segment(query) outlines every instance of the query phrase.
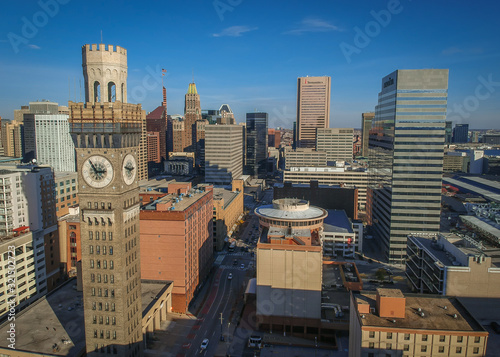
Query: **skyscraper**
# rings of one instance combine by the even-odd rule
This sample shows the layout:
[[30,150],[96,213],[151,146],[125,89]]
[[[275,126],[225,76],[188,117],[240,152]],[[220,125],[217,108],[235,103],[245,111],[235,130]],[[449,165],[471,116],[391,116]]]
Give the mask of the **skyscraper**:
[[219,184],[229,184],[235,179],[239,179],[243,172],[243,139],[244,127],[240,125],[206,125],[205,130],[205,182]]
[[448,70],[438,69],[426,69],[422,70],[398,70],[383,78],[381,90],[375,112],[369,143],[370,157],[370,188],[368,194],[367,205],[374,233],[388,261],[394,263],[404,263],[406,252],[406,243],[408,234],[422,232],[438,233],[440,223],[441,185],[443,166],[443,159],[448,82]]
[[323,77],[299,77],[297,81],[297,137],[298,143],[297,147],[315,148],[316,132],[316,128],[329,128],[331,79],[330,77],[325,76]]
[[353,162],[353,145],[354,129],[350,128],[317,128],[316,145],[316,150],[326,152],[327,161],[342,161]]
[[445,124],[445,144],[449,144],[452,143],[452,132],[453,134],[452,126],[452,121],[446,121]]
[[246,174],[250,175],[257,178],[265,178],[267,173],[267,152],[268,146],[267,137],[268,131],[267,127],[268,121],[268,113],[259,112],[255,113],[246,113]]
[[372,112],[368,112],[366,113],[362,113],[362,140],[361,155],[364,157],[368,157],[369,138],[370,132],[372,125],[372,121],[376,113]]
[[28,162],[35,158],[39,163],[51,166],[56,171],[75,171],[75,148],[69,132],[68,114],[58,114],[58,104],[50,102],[30,102],[30,113],[24,114],[24,161]]
[[453,130],[453,143],[466,143],[468,142],[468,138],[469,124],[455,124],[455,126]]
[[184,129],[184,149],[181,151],[195,152],[195,138],[193,138],[193,135],[196,131],[196,121],[202,119],[201,113],[200,98],[195,83],[190,83],[187,94],[185,96],[185,106]]
[[[139,105],[111,101],[103,103],[96,100],[95,102],[79,103],[69,102],[71,134],[76,147],[77,158],[81,227],[82,274],[86,345],[87,355],[142,356],[142,321],[139,234],[139,215],[138,160],[145,119],[145,113]],[[124,48],[100,45],[83,45],[82,50],[83,63],[103,69],[100,73],[105,73],[117,63],[126,63],[127,52]],[[99,83],[109,88],[112,79],[105,76],[92,76],[93,82],[88,83],[85,72],[92,69],[84,67],[86,98],[92,98],[92,89]],[[121,92],[126,94],[126,70],[125,66],[121,84]]]

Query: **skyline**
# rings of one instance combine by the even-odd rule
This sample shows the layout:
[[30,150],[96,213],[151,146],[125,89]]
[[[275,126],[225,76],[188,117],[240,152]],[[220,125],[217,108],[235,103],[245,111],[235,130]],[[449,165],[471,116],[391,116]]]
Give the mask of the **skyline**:
[[169,114],[183,114],[184,96],[193,77],[200,95],[202,109],[218,109],[224,102],[232,107],[237,122],[244,122],[246,112],[262,111],[269,113],[269,126],[291,128],[296,118],[297,78],[305,76],[332,76],[330,127],[361,127],[361,113],[374,110],[381,87],[380,79],[397,69],[448,68],[450,75],[447,119],[456,123],[468,123],[471,129],[499,129],[498,108],[500,77],[497,64],[500,53],[494,17],[500,6],[495,3],[484,3],[482,7],[469,7],[465,4],[441,4],[391,0],[374,4],[364,0],[354,5],[327,2],[309,3],[280,1],[270,4],[261,1],[245,2],[241,0],[191,1],[167,4],[153,2],[136,9],[133,3],[126,4],[90,1],[84,4],[67,0],[25,1],[22,9],[12,3],[4,4],[4,20],[0,26],[1,73],[0,117],[13,120],[13,110],[36,100],[47,99],[66,106],[68,99],[80,101],[80,80],[84,98],[81,58],[81,45],[101,42],[101,29],[104,43],[125,48],[128,53],[128,103],[140,103],[148,113],[161,104],[161,69],[166,68],[167,109]]

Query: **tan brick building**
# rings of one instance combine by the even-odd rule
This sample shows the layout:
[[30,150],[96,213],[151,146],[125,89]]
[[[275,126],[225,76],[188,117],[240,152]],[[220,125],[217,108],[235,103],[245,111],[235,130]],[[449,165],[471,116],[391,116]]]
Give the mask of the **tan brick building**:
[[433,356],[461,357],[474,356],[485,356],[488,336],[488,332],[483,328],[457,299],[453,298],[422,295],[403,295],[400,290],[378,288],[376,292],[369,291],[351,294],[349,340],[349,353],[350,357]]

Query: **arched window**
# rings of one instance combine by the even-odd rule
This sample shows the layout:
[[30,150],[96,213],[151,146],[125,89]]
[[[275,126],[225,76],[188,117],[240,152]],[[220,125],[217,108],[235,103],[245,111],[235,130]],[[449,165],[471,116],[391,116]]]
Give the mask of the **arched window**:
[[108,85],[108,102],[115,102],[116,100],[116,86],[114,82],[109,82]]
[[100,102],[101,95],[100,90],[100,83],[97,81],[95,81],[94,84],[94,102]]

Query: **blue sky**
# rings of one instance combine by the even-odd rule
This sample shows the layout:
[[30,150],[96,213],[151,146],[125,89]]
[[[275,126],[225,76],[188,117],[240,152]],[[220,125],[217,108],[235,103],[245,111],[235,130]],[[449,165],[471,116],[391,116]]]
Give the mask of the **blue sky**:
[[81,45],[89,43],[99,43],[102,29],[104,43],[122,46],[128,50],[128,101],[134,103],[141,102],[145,111],[151,111],[161,103],[161,68],[167,69],[166,83],[169,114],[182,114],[184,97],[193,73],[203,109],[217,109],[223,103],[228,103],[235,113],[238,122],[244,121],[246,112],[257,110],[269,112],[270,126],[291,127],[296,115],[296,83],[299,76],[328,75],[332,77],[330,127],[361,127],[361,112],[374,110],[383,77],[396,69],[444,68],[450,69],[448,107],[449,119],[457,123],[469,123],[471,128],[500,128],[500,45],[497,19],[500,5],[493,1],[471,2],[392,0],[388,1],[218,0],[148,1],[140,3],[133,1],[24,0],[2,4],[2,20],[0,26],[0,117],[13,119],[13,110],[31,101],[45,99],[67,104],[69,82],[71,99],[80,100],[79,82],[83,80],[81,62]]

